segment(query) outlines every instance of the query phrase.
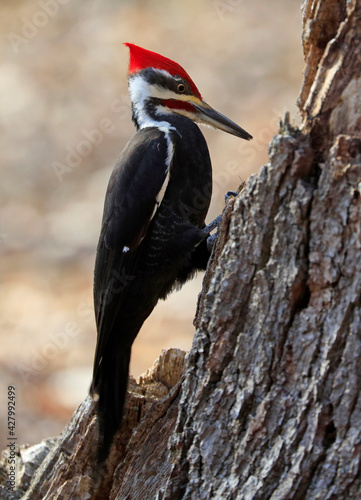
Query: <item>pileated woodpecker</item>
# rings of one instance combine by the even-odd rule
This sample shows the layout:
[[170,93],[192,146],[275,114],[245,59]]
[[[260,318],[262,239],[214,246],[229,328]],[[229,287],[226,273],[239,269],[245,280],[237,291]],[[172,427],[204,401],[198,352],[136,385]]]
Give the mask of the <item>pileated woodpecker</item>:
[[90,393],[97,402],[98,434],[98,459],[101,463],[107,456],[115,434],[121,423],[127,386],[131,346],[143,323],[152,311],[159,299],[163,299],[176,287],[181,285],[198,270],[205,269],[210,253],[207,240],[214,225],[204,226],[211,198],[212,168],[206,141],[195,122],[206,124],[247,140],[253,138],[247,132],[204,102],[194,82],[180,65],[165,57],[127,42],[130,52],[129,77],[129,91],[132,108],[132,118],[137,130],[135,136],[129,141],[114,167],[107,190],[100,237],[97,249],[94,278],[94,302],[98,336],[94,364],[93,378]]

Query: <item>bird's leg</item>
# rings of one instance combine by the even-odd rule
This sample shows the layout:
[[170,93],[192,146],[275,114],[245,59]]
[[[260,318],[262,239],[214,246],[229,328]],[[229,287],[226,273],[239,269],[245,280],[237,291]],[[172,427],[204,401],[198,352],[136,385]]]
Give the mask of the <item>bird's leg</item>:
[[[222,216],[220,214],[219,216],[203,229],[204,234],[207,235],[207,247],[209,252],[211,252],[216,241],[217,241],[219,234],[219,230]],[[225,195],[225,202],[227,203],[228,199],[232,197],[236,197],[237,193],[233,191],[228,191]],[[217,232],[213,235],[209,234],[216,228],[217,228]]]
[[[207,248],[209,252],[211,252],[214,245],[218,238],[219,233],[219,229],[221,221],[221,215],[218,216],[218,217],[209,224],[203,229],[203,233],[207,236]],[[209,234],[215,229],[217,229],[217,232],[213,235]]]
[[222,215],[219,215],[218,217],[206,226],[203,230],[204,234],[206,235],[210,235],[210,234],[215,228],[219,229]]

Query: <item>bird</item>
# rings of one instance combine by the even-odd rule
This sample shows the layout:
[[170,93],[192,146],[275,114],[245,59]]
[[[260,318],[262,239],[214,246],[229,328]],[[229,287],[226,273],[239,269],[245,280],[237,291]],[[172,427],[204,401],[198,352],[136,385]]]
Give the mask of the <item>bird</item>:
[[94,306],[97,331],[97,340],[90,394],[96,403],[97,433],[97,459],[100,464],[108,457],[115,435],[121,424],[126,396],[132,345],[144,322],[152,312],[158,301],[183,284],[199,270],[205,270],[210,256],[210,235],[219,223],[219,218],[207,226],[205,220],[211,200],[212,186],[212,166],[206,141],[197,124],[205,124],[246,140],[253,139],[249,133],[206,103],[192,79],[181,65],[164,56],[131,43],[123,43],[129,50],[128,86],[133,122],[137,130],[120,155],[112,172],[107,189],[99,240],[96,253],[94,276]]

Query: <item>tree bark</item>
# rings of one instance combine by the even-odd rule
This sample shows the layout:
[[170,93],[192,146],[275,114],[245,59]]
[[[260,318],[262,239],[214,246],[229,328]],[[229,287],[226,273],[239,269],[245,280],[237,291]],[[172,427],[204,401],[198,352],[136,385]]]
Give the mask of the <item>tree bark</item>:
[[18,460],[18,483],[15,493],[1,489],[2,498],[47,499],[242,499],[361,499],[361,75],[361,0],[304,0],[303,5],[303,39],[306,67],[299,105],[303,119],[301,130],[292,127],[287,116],[270,145],[269,162],[242,187],[237,197],[228,200],[223,215],[219,238],[205,276],[195,321],[196,331],[192,348],[187,358],[180,350],[166,350],[150,372],[137,384],[131,382],[125,419],[106,465],[101,471],[94,466],[93,437],[95,422],[93,401],[85,399],[60,437],[30,448],[21,448]]

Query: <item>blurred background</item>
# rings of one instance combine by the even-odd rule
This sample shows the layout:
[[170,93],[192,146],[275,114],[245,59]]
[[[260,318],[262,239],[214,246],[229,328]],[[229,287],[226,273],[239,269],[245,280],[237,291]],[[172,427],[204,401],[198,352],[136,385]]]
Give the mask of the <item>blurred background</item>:
[[[0,410],[0,449],[7,444],[7,387],[16,387],[16,435],[19,443],[34,443],[60,432],[86,394],[90,383],[96,336],[92,302],[92,273],[106,187],[113,166],[120,151],[134,133],[127,90],[128,51],[121,42],[129,41],[160,53],[180,63],[192,77],[207,102],[239,124],[255,137],[250,144],[220,131],[203,129],[211,154],[214,171],[214,194],[208,222],[220,213],[224,205],[224,193],[237,187],[266,162],[269,141],[277,131],[279,120],[288,109],[297,123],[296,101],[302,80],[301,17],[300,0],[235,0],[193,1],[105,0],[98,2],[67,0],[2,0],[0,9],[1,51],[0,89],[0,149],[1,153],[0,218],[1,279],[0,286]],[[131,373],[136,377],[152,365],[162,348],[175,347],[189,350],[194,332],[193,319],[202,281],[201,275],[157,307],[142,329],[133,349]]]

